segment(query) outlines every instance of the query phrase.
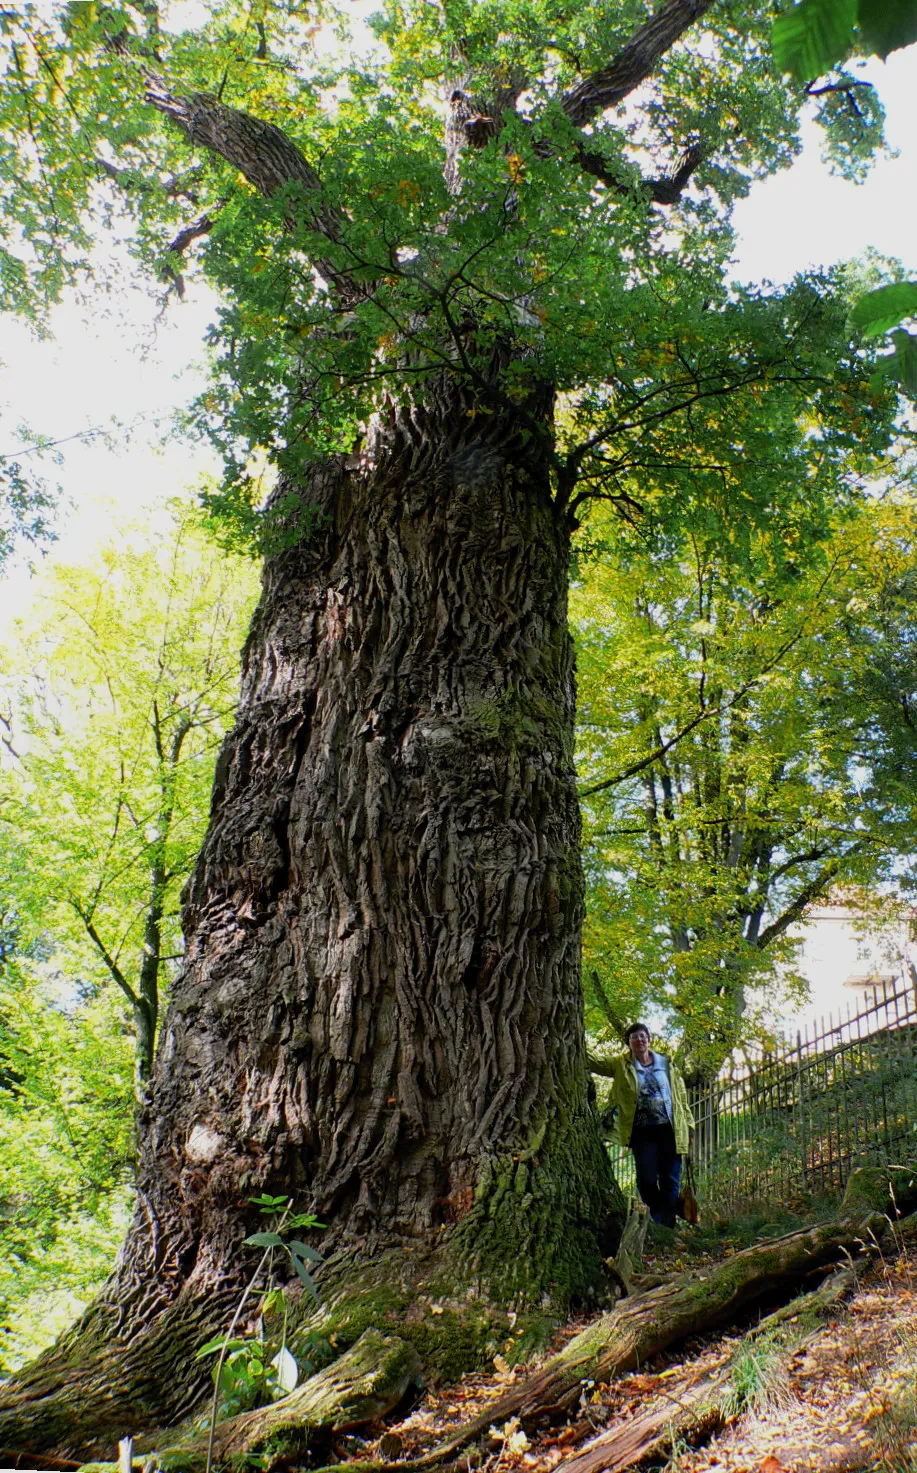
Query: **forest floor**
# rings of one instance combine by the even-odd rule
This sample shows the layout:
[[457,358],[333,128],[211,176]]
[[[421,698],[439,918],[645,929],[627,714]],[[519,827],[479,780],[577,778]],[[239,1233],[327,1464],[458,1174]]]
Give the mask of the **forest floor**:
[[[625,1465],[664,1468],[669,1473],[848,1473],[869,1469],[879,1473],[917,1473],[917,1249],[910,1247],[897,1256],[880,1257],[860,1280],[855,1294],[818,1330],[793,1350],[775,1356],[749,1355],[742,1368],[735,1415],[694,1447],[672,1438],[646,1462]],[[608,1431],[626,1428],[661,1402],[677,1409],[682,1393],[733,1358],[742,1335],[765,1311],[758,1310],[744,1323],[685,1342],[609,1385],[585,1390],[574,1420],[543,1428],[521,1428],[517,1420],[490,1429],[490,1438],[450,1467],[460,1473],[552,1473]],[[441,1392],[431,1392],[400,1421],[390,1420],[375,1438],[342,1438],[337,1452],[347,1458],[383,1458],[392,1463],[422,1455],[447,1432],[480,1412],[494,1397],[507,1391],[533,1367],[511,1369],[507,1355],[495,1357],[493,1373],[474,1375]],[[643,1267],[651,1273],[701,1271],[751,1243],[786,1230],[788,1223],[723,1225],[718,1230],[683,1226],[665,1243],[649,1244]],[[569,1324],[550,1348],[556,1350],[589,1322],[583,1318]],[[607,1467],[622,1468],[609,1441]]]

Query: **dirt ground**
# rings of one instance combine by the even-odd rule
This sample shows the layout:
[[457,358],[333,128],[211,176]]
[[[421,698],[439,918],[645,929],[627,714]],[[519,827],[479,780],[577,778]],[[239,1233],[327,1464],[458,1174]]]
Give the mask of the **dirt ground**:
[[[667,1469],[669,1473],[854,1473],[855,1469],[884,1473],[917,1473],[917,1249],[881,1258],[861,1277],[856,1292],[825,1325],[792,1350],[745,1367],[744,1407],[693,1448],[671,1437],[648,1463],[630,1465]],[[635,1418],[664,1403],[677,1410],[680,1396],[701,1377],[722,1369],[732,1360],[751,1321],[724,1334],[698,1337],[607,1387],[585,1387],[574,1421],[542,1428],[522,1428],[517,1421],[490,1428],[490,1437],[450,1465],[453,1473],[553,1473],[603,1435],[619,1427],[622,1433]],[[423,1454],[449,1429],[473,1416],[524,1373],[497,1355],[492,1374],[466,1377],[458,1386],[427,1397],[398,1423],[391,1423],[372,1441],[353,1438],[339,1452],[358,1459],[383,1457],[393,1463]],[[647,1265],[658,1271],[700,1267],[736,1250],[725,1243],[711,1245],[686,1228]],[[553,1349],[588,1323],[581,1320],[568,1326]]]

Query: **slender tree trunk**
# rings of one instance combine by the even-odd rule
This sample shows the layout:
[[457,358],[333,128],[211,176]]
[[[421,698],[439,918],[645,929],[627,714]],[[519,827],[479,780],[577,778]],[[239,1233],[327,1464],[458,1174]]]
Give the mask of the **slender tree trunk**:
[[136,1038],[136,1082],[138,1095],[141,1099],[151,1073],[155,1044],[159,1004],[159,982],[162,963],[162,920],[167,881],[162,855],[163,841],[160,840],[151,863],[149,897],[144,924],[143,948],[138,980],[137,999],[133,1007],[133,1013]]
[[[170,1420],[185,1408],[204,1374],[182,1363],[206,1316],[223,1323],[229,1290],[246,1272],[241,1240],[258,1222],[247,1200],[259,1192],[288,1195],[328,1225],[320,1244],[332,1260],[319,1291],[341,1297],[356,1264],[364,1320],[339,1332],[351,1339],[373,1311],[365,1264],[380,1260],[390,1294],[392,1253],[422,1265],[411,1286],[514,1308],[590,1296],[600,1285],[609,1209],[621,1206],[586,1090],[579,966],[582,888],[573,762],[574,670],[566,615],[569,524],[552,503],[546,456],[522,419],[483,410],[448,380],[429,393],[424,409],[394,413],[359,460],[317,470],[307,493],[322,515],[312,536],[271,560],[245,656],[241,710],[218,763],[209,833],[184,899],[188,963],[171,996],[142,1124],[137,1216],[103,1301],[113,1343],[141,1360],[140,1344],[174,1343],[176,1368],[136,1415],[129,1381],[119,1382],[109,1345],[107,1404],[141,1422]],[[12,1387],[0,1419],[0,1445],[42,1444],[40,1400],[54,1399],[55,1351],[25,1376],[29,1407]],[[63,1369],[66,1378],[80,1347],[71,1335]]]

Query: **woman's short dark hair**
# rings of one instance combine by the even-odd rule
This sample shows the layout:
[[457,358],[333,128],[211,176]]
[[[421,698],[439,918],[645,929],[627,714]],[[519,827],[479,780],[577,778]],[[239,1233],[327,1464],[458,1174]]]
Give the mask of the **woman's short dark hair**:
[[646,1033],[649,1038],[650,1031],[646,1024],[641,1022],[634,1022],[626,1028],[624,1035],[624,1039],[625,1043],[629,1043],[631,1036],[638,1031],[642,1031]]

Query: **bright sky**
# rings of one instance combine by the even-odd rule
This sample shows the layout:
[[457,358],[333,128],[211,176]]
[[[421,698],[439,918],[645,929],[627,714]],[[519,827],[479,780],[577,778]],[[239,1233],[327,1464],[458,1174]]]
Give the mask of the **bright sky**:
[[[0,320],[0,403],[5,427],[21,420],[57,440],[115,419],[136,426],[128,446],[73,440],[62,446],[66,459],[59,475],[65,494],[59,550],[69,560],[79,560],[104,533],[113,516],[152,505],[192,484],[203,470],[216,469],[203,448],[157,446],[156,422],[187,401],[202,381],[202,339],[209,303],[202,294],[171,306],[165,320],[154,326],[155,304],[140,292],[117,298],[87,324],[84,311],[72,305],[55,313],[53,342],[35,343],[21,324]],[[819,130],[809,127],[804,155],[785,173],[757,186],[735,212],[739,235],[735,272],[742,281],[785,280],[798,270],[854,257],[870,246],[897,258],[917,277],[917,188],[917,46],[871,66],[888,114],[888,140],[900,156],[878,161],[865,185],[853,186],[831,176],[819,158]],[[28,595],[28,574],[21,568],[6,579],[0,615],[9,617]]]

